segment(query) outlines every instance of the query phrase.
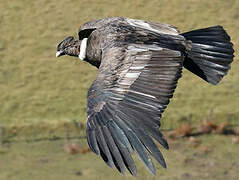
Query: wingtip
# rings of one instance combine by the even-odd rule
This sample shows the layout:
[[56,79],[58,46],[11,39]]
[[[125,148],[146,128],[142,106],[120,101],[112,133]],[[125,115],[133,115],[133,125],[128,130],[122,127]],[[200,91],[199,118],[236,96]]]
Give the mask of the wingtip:
[[154,167],[151,169],[149,169],[152,175],[155,176],[156,175],[156,171]]
[[130,172],[133,177],[137,177],[137,170],[133,171],[130,171]]
[[161,166],[165,169],[167,169],[167,165],[165,161],[161,162],[160,161]]
[[169,146],[167,140],[162,137],[161,139],[161,143],[160,144],[167,150],[169,150]]

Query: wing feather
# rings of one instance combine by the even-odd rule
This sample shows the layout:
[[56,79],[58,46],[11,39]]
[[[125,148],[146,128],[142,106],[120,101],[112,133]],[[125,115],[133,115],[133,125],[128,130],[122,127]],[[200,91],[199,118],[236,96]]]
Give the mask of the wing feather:
[[113,167],[114,165],[113,159],[111,155],[111,153],[107,144],[103,135],[101,127],[98,127],[96,130],[96,137],[100,152],[100,154],[102,158],[106,163],[109,167]]

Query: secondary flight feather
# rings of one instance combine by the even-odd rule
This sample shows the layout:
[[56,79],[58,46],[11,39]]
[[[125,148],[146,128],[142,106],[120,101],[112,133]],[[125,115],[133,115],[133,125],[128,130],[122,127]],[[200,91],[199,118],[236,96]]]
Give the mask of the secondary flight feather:
[[123,175],[127,169],[134,177],[138,173],[131,152],[135,152],[152,174],[156,173],[151,157],[153,157],[166,169],[166,164],[162,154],[155,142],[156,140],[163,148],[168,149],[167,142],[159,130],[161,121],[161,116],[173,96],[178,80],[182,74],[182,68],[184,67],[207,82],[216,85],[227,73],[233,60],[233,45],[230,41],[230,38],[222,26],[216,26],[192,31],[180,34],[178,30],[173,26],[166,24],[120,17],[114,17],[88,22],[79,28],[79,40],[71,36],[61,41],[57,47],[56,57],[67,55],[78,57],[82,60],[86,61],[99,69],[97,77],[89,89],[87,99],[87,116],[86,133],[89,146],[94,153],[101,156],[108,166],[116,167]]

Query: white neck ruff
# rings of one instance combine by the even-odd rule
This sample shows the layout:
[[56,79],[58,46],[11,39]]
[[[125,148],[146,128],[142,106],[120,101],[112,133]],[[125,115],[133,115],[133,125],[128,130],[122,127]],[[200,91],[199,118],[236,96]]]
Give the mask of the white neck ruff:
[[78,57],[82,60],[84,60],[86,58],[86,54],[87,42],[87,38],[84,38],[81,43],[80,49],[80,53]]

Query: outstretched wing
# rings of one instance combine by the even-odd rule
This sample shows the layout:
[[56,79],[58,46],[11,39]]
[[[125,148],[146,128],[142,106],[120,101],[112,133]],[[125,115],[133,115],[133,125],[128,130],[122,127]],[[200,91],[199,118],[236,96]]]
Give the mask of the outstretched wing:
[[93,152],[100,154],[104,161],[111,167],[115,166],[123,174],[127,168],[132,175],[136,175],[136,168],[133,160],[130,152],[135,151],[139,157],[149,170],[155,175],[155,169],[151,159],[149,153],[164,167],[166,166],[163,156],[154,142],[153,139],[159,142],[164,148],[168,149],[168,145],[159,130],[161,116],[174,92],[177,82],[181,75],[182,68],[183,56],[180,51],[159,47],[155,45],[137,44],[129,44],[126,46],[112,46],[105,49],[102,55],[102,63],[99,70],[99,74],[89,90],[87,99],[88,107],[87,111],[88,117],[86,130],[88,143]]

